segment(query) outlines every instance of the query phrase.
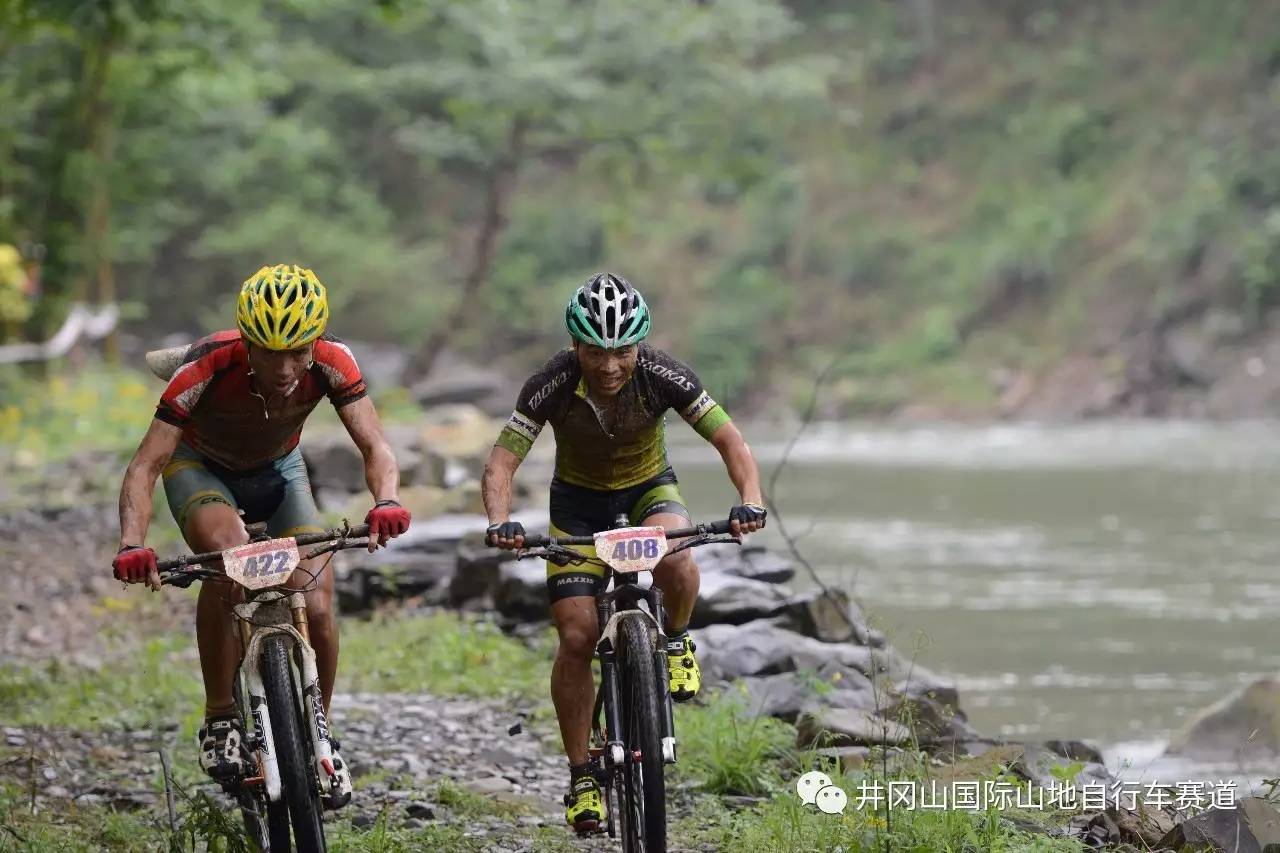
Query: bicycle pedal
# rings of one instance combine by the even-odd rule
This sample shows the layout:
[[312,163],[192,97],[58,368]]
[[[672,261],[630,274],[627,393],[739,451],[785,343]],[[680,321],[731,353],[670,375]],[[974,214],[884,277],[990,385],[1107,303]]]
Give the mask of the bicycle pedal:
[[579,836],[585,836],[601,834],[600,821],[594,821],[588,820],[573,824],[574,833]]
[[347,805],[352,798],[351,792],[340,792],[322,798],[326,809],[334,811],[338,810]]

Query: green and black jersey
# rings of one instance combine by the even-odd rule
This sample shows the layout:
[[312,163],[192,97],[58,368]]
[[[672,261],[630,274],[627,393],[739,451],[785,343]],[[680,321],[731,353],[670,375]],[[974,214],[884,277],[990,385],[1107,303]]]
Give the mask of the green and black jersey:
[[597,407],[589,398],[576,354],[570,348],[559,352],[524,384],[514,412],[496,442],[523,459],[545,424],[551,423],[556,441],[556,477],[564,482],[592,489],[611,491],[629,488],[663,473],[668,467],[664,437],[664,414],[673,408],[706,440],[730,419],[724,409],[709,396],[692,370],[666,353],[646,344],[639,344],[636,369],[608,411]]

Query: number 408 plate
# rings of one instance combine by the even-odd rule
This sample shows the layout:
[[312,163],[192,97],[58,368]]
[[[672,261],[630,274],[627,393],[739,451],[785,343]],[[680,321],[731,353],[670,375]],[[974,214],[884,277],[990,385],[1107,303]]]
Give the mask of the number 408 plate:
[[224,569],[229,578],[249,589],[259,589],[284,584],[301,561],[296,541],[292,537],[252,543],[225,550],[223,554]]
[[614,570],[620,572],[636,572],[652,570],[667,552],[668,544],[663,527],[632,527],[597,533],[594,538],[597,556]]

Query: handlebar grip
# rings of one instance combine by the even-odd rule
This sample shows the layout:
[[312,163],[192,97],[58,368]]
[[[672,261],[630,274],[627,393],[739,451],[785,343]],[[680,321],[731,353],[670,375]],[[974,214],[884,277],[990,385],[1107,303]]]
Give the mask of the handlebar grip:
[[717,535],[727,534],[731,532],[731,522],[727,519],[713,522],[707,526],[710,533]]
[[543,548],[548,546],[551,541],[550,537],[543,535],[526,535],[524,541],[524,549]]

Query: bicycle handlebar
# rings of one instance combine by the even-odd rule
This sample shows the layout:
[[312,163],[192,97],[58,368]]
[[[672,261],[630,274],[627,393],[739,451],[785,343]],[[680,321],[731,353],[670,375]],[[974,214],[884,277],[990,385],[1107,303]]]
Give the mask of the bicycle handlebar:
[[[318,532],[291,537],[299,547],[327,542],[362,538],[368,536],[369,527],[366,523],[355,527],[333,528]],[[162,572],[199,566],[209,563],[217,563],[222,561],[222,551],[214,551],[205,553],[185,556],[158,562],[156,567]]]
[[[670,530],[665,531],[665,536],[668,540],[686,538],[696,536],[711,536],[731,533],[731,522],[727,520],[699,524],[693,527]],[[594,536],[567,536],[555,537],[536,535],[524,537],[524,549],[545,548],[550,546],[583,545],[594,545]]]

